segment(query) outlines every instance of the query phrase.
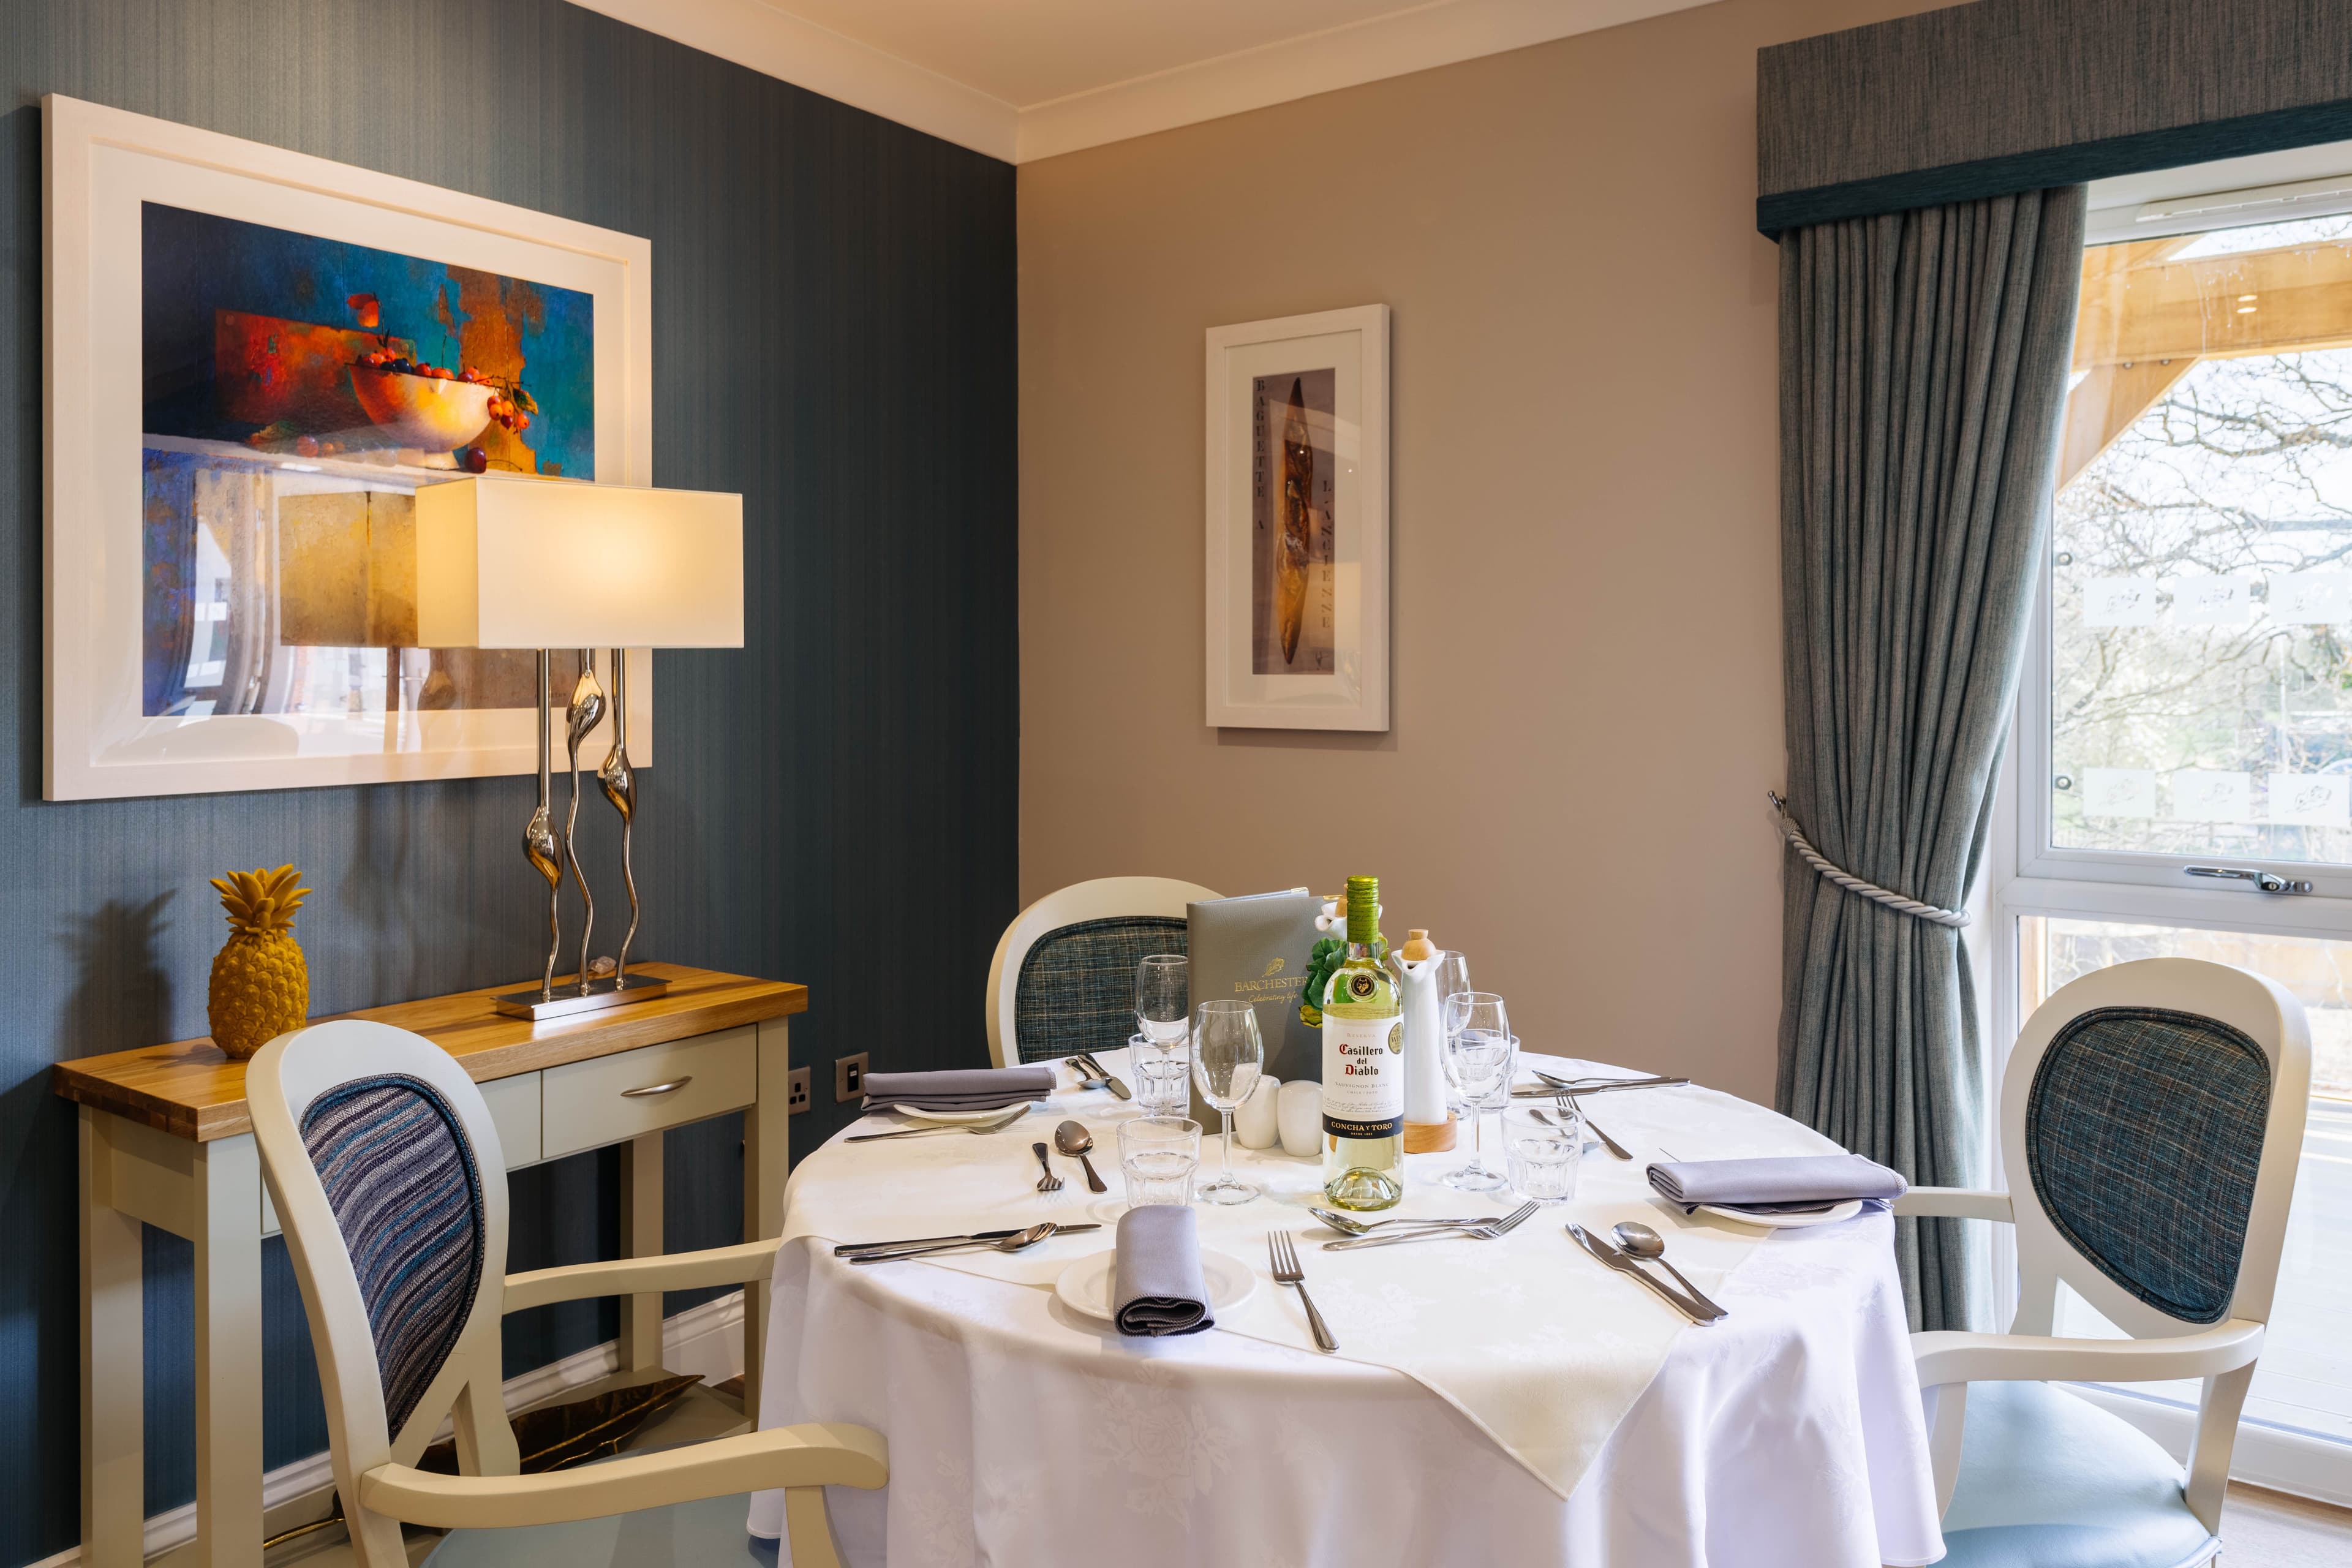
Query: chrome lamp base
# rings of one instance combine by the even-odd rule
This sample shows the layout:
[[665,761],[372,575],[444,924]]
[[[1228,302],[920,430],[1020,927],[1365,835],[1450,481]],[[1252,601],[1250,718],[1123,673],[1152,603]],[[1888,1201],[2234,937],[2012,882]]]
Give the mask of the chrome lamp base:
[[657,999],[667,992],[669,983],[664,978],[632,973],[625,988],[616,988],[614,977],[593,977],[584,994],[574,982],[559,982],[551,996],[536,987],[495,996],[495,1010],[501,1015],[541,1021],[607,1010]]

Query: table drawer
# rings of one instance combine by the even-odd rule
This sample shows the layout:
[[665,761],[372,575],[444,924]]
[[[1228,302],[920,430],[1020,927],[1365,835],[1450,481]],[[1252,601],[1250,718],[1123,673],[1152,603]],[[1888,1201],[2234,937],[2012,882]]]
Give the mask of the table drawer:
[[[541,1160],[541,1073],[533,1071],[484,1082],[478,1086],[497,1131],[507,1169],[513,1170]],[[279,1235],[280,1225],[265,1184],[262,1194],[262,1235]]]
[[[547,1069],[542,1076],[542,1155],[550,1159],[709,1117],[751,1104],[757,1099],[756,1026],[744,1026]],[[641,1091],[676,1085],[655,1094]]]

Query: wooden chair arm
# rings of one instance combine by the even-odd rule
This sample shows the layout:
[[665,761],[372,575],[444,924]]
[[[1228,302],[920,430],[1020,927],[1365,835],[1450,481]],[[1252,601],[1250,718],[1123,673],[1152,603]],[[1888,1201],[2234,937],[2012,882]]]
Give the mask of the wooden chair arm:
[[1932,1216],[1972,1218],[2015,1223],[2011,1194],[1989,1190],[1937,1187],[1914,1187],[1893,1203],[1893,1213],[1898,1216]]
[[2265,1333],[2263,1323],[2233,1319],[2194,1333],[2159,1339],[2103,1340],[1938,1331],[1914,1333],[1911,1343],[1921,1387],[1985,1381],[2085,1381],[2135,1383],[2213,1376],[2252,1363],[2258,1357]]
[[504,1284],[503,1312],[510,1313],[559,1301],[745,1283],[763,1279],[771,1273],[779,1241],[768,1239],[731,1247],[657,1257],[625,1258],[548,1268],[507,1276]]
[[442,1528],[500,1528],[563,1522],[768,1489],[842,1485],[874,1490],[887,1483],[887,1440],[870,1428],[843,1424],[810,1424],[761,1431],[541,1474],[490,1477],[448,1476],[394,1464],[375,1467],[358,1478],[362,1504],[368,1510],[412,1523]]

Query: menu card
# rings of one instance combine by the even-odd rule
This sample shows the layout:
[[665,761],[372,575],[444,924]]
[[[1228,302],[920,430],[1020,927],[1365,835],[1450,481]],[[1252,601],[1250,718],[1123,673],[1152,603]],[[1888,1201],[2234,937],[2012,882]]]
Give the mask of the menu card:
[[[1194,902],[1187,904],[1190,1001],[1194,1010],[1210,1000],[1246,1000],[1254,1005],[1265,1050],[1265,1073],[1286,1083],[1299,1079],[1322,1080],[1321,1031],[1300,1021],[1297,1007],[1309,958],[1319,935],[1315,923],[1323,901],[1302,889],[1285,891]],[[1218,1113],[1203,1100],[1195,1082],[1191,1116],[1206,1130],[1219,1125]]]

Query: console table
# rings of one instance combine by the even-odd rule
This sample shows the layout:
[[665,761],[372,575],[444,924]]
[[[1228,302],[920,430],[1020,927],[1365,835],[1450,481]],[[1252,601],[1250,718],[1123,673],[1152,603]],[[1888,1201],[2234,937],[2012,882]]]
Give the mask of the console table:
[[[173,1559],[210,1568],[247,1568],[260,1562],[263,1524],[261,1245],[279,1228],[267,1196],[245,1098],[245,1067],[201,1038],[68,1061],[54,1068],[53,1091],[79,1104],[83,1500],[81,1560],[87,1568],[140,1568],[143,1543],[142,1222],[188,1238],[194,1247],[196,1539]],[[650,963],[630,970],[670,981],[667,995],[625,1008],[536,1023],[497,1014],[491,999],[510,984],[342,1015],[405,1027],[446,1048],[484,1089],[509,1170],[614,1143],[624,1145],[622,1205],[625,1254],[661,1254],[663,1131],[744,1109],[745,1240],[780,1235],[787,1166],[788,1016],[806,1010],[804,986]],[[662,1356],[661,1295],[623,1298],[619,1352],[624,1368],[653,1370]],[[745,1288],[745,1392],[755,1410],[768,1288]]]

